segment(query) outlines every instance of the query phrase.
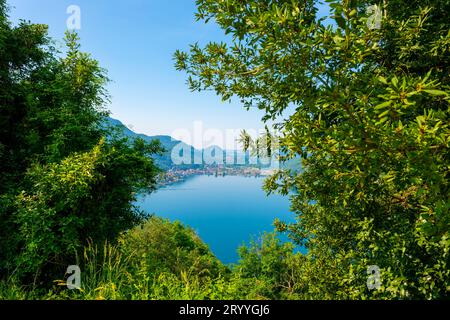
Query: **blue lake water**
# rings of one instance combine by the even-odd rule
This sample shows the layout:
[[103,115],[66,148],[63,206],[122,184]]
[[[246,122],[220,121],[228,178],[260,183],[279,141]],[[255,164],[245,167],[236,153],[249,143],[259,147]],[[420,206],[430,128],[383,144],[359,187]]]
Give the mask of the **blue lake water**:
[[233,176],[218,177],[210,176],[194,176],[186,181],[160,189],[156,193],[143,197],[140,201],[140,207],[147,212],[174,221],[178,220],[194,229],[198,234],[209,246],[215,255],[224,263],[234,263],[238,261],[237,248],[245,243],[249,243],[253,236],[257,236],[266,231],[274,231],[273,221],[277,218],[286,221],[293,221],[294,215],[289,211],[290,204],[288,198],[277,195],[267,196],[262,189],[264,178]]

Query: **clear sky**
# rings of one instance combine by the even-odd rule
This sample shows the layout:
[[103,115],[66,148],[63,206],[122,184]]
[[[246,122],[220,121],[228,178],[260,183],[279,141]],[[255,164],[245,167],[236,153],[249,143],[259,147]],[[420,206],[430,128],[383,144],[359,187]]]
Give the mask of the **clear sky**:
[[[77,5],[81,10],[81,28],[78,32],[81,38],[82,50],[91,53],[108,71],[108,75],[113,81],[108,87],[112,100],[109,108],[113,116],[137,132],[152,135],[172,135],[181,129],[192,131],[195,121],[202,121],[205,129],[217,129],[223,131],[227,129],[260,129],[265,126],[261,123],[262,112],[258,110],[246,111],[238,101],[223,103],[212,93],[200,92],[190,92],[186,84],[185,74],[174,70],[173,53],[178,49],[187,49],[189,45],[197,41],[202,45],[212,40],[217,41],[224,40],[223,32],[213,23],[195,22],[195,0],[29,0],[7,0],[11,7],[10,18],[14,23],[21,19],[49,25],[49,34],[62,45],[62,39],[67,28],[67,8],[71,5]],[[198,146],[198,141],[185,141]],[[218,140],[213,143],[223,146]]]

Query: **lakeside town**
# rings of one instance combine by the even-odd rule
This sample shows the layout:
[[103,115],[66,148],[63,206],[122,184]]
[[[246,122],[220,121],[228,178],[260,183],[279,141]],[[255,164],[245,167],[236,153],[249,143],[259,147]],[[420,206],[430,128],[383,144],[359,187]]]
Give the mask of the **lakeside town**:
[[215,177],[226,176],[236,176],[257,177],[261,177],[268,176],[274,173],[274,169],[263,169],[255,167],[237,167],[215,166],[205,166],[200,168],[180,169],[172,168],[163,173],[160,178],[159,185],[161,187],[185,181],[189,178],[198,175],[217,176]]

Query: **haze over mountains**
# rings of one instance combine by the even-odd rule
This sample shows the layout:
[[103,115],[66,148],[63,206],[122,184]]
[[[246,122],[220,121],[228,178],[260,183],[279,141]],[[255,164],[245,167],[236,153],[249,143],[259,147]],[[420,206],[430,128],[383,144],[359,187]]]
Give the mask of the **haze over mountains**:
[[[150,136],[143,134],[138,134],[131,130],[120,121],[109,117],[106,125],[118,128],[126,137],[133,138],[142,138],[145,142],[150,142],[158,139],[165,150],[164,155],[154,156],[155,161],[161,169],[166,170],[175,168],[180,170],[189,169],[196,169],[204,167],[205,165],[214,166],[218,163],[211,163],[211,158],[216,159],[220,159],[220,153],[223,157],[223,162],[229,167],[254,167],[267,168],[271,166],[265,166],[257,163],[255,158],[240,150],[224,150],[217,146],[211,146],[202,150],[197,149],[183,142],[166,135]],[[280,168],[296,170],[301,170],[301,161],[298,157],[285,163],[279,164]],[[177,154],[184,159],[190,159],[190,161],[185,161],[181,164],[173,161]],[[183,152],[191,152],[191,157],[183,157]],[[173,152],[175,157],[171,156]],[[176,148],[175,153],[173,149]]]
[[[131,130],[120,121],[109,117],[107,120],[107,126],[112,126],[118,128],[126,136],[130,138],[140,138],[147,142],[158,140],[166,151],[163,155],[154,157],[159,167],[165,170],[175,167],[178,169],[186,169],[202,167],[206,161],[201,161],[201,159],[205,160],[208,156],[213,158],[220,157],[219,154],[222,154],[224,161],[229,157],[234,155],[234,159],[244,159],[245,164],[241,164],[238,166],[256,166],[249,163],[250,156],[242,151],[236,150],[226,151],[217,146],[211,146],[202,150],[197,149],[183,142],[166,135],[150,136],[143,134],[138,134]],[[187,159],[191,158],[191,162],[182,164],[174,163],[172,155],[174,148],[177,148],[175,154],[179,153],[180,157],[183,157],[183,152],[190,151],[192,155]],[[226,162],[228,166],[232,166],[242,162],[235,161],[228,159]],[[202,164],[199,163],[199,159]],[[217,165],[216,163],[211,165]]]

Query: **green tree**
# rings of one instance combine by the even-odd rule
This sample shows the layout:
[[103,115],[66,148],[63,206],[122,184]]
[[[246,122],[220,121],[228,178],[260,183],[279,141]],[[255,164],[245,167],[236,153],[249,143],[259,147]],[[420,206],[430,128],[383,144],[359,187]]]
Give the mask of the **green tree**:
[[[325,17],[318,17],[319,1],[264,0],[230,1],[197,0],[198,20],[214,20],[230,38],[229,43],[209,43],[203,48],[194,43],[189,52],[176,51],[176,68],[187,72],[191,90],[213,90],[225,100],[238,98],[246,108],[257,107],[266,113],[264,120],[277,120],[281,135],[282,156],[287,159],[301,156],[304,172],[281,171],[266,181],[266,190],[292,194],[292,209],[297,215],[297,222],[292,224],[278,223],[278,230],[287,232],[294,241],[308,249],[307,261],[302,265],[303,283],[298,286],[303,298],[323,298],[428,299],[449,297],[450,279],[449,147],[449,114],[450,34],[448,16],[450,0],[389,0],[383,1],[327,0],[331,13]],[[367,286],[367,267],[377,265],[381,270],[381,288],[370,291]],[[382,20],[379,28],[369,23],[368,7],[375,4],[380,8]]]
[[102,243],[106,240],[115,241],[119,234],[139,223],[145,215],[133,206],[137,193],[154,191],[158,172],[150,156],[162,151],[157,141],[149,144],[140,139],[129,141],[105,129],[108,97],[105,86],[108,81],[105,70],[88,54],[80,51],[79,39],[75,33],[66,33],[66,53],[56,52],[47,34],[47,26],[21,22],[15,27],[8,20],[5,0],[0,0],[0,231],[0,279],[13,275],[26,283],[44,281],[43,285],[51,285],[51,280],[64,274],[65,268],[76,261],[76,256],[87,242]]
[[251,298],[278,299],[291,299],[298,298],[297,294],[301,280],[301,268],[304,262],[304,256],[300,253],[294,253],[294,245],[289,242],[283,242],[278,238],[276,233],[266,233],[257,239],[252,241],[249,246],[243,246],[239,248],[239,253],[240,259],[234,271],[238,278],[237,283],[245,288],[244,292]]
[[198,236],[193,230],[183,225],[179,222],[170,223],[169,221],[156,217],[152,217],[143,224],[129,231],[122,237],[121,246],[123,253],[127,256],[133,256],[141,264],[145,264],[147,274],[156,275],[163,273],[170,273],[179,276],[184,272],[201,277],[208,277],[215,278],[221,274],[229,272],[212,253],[208,247]]

